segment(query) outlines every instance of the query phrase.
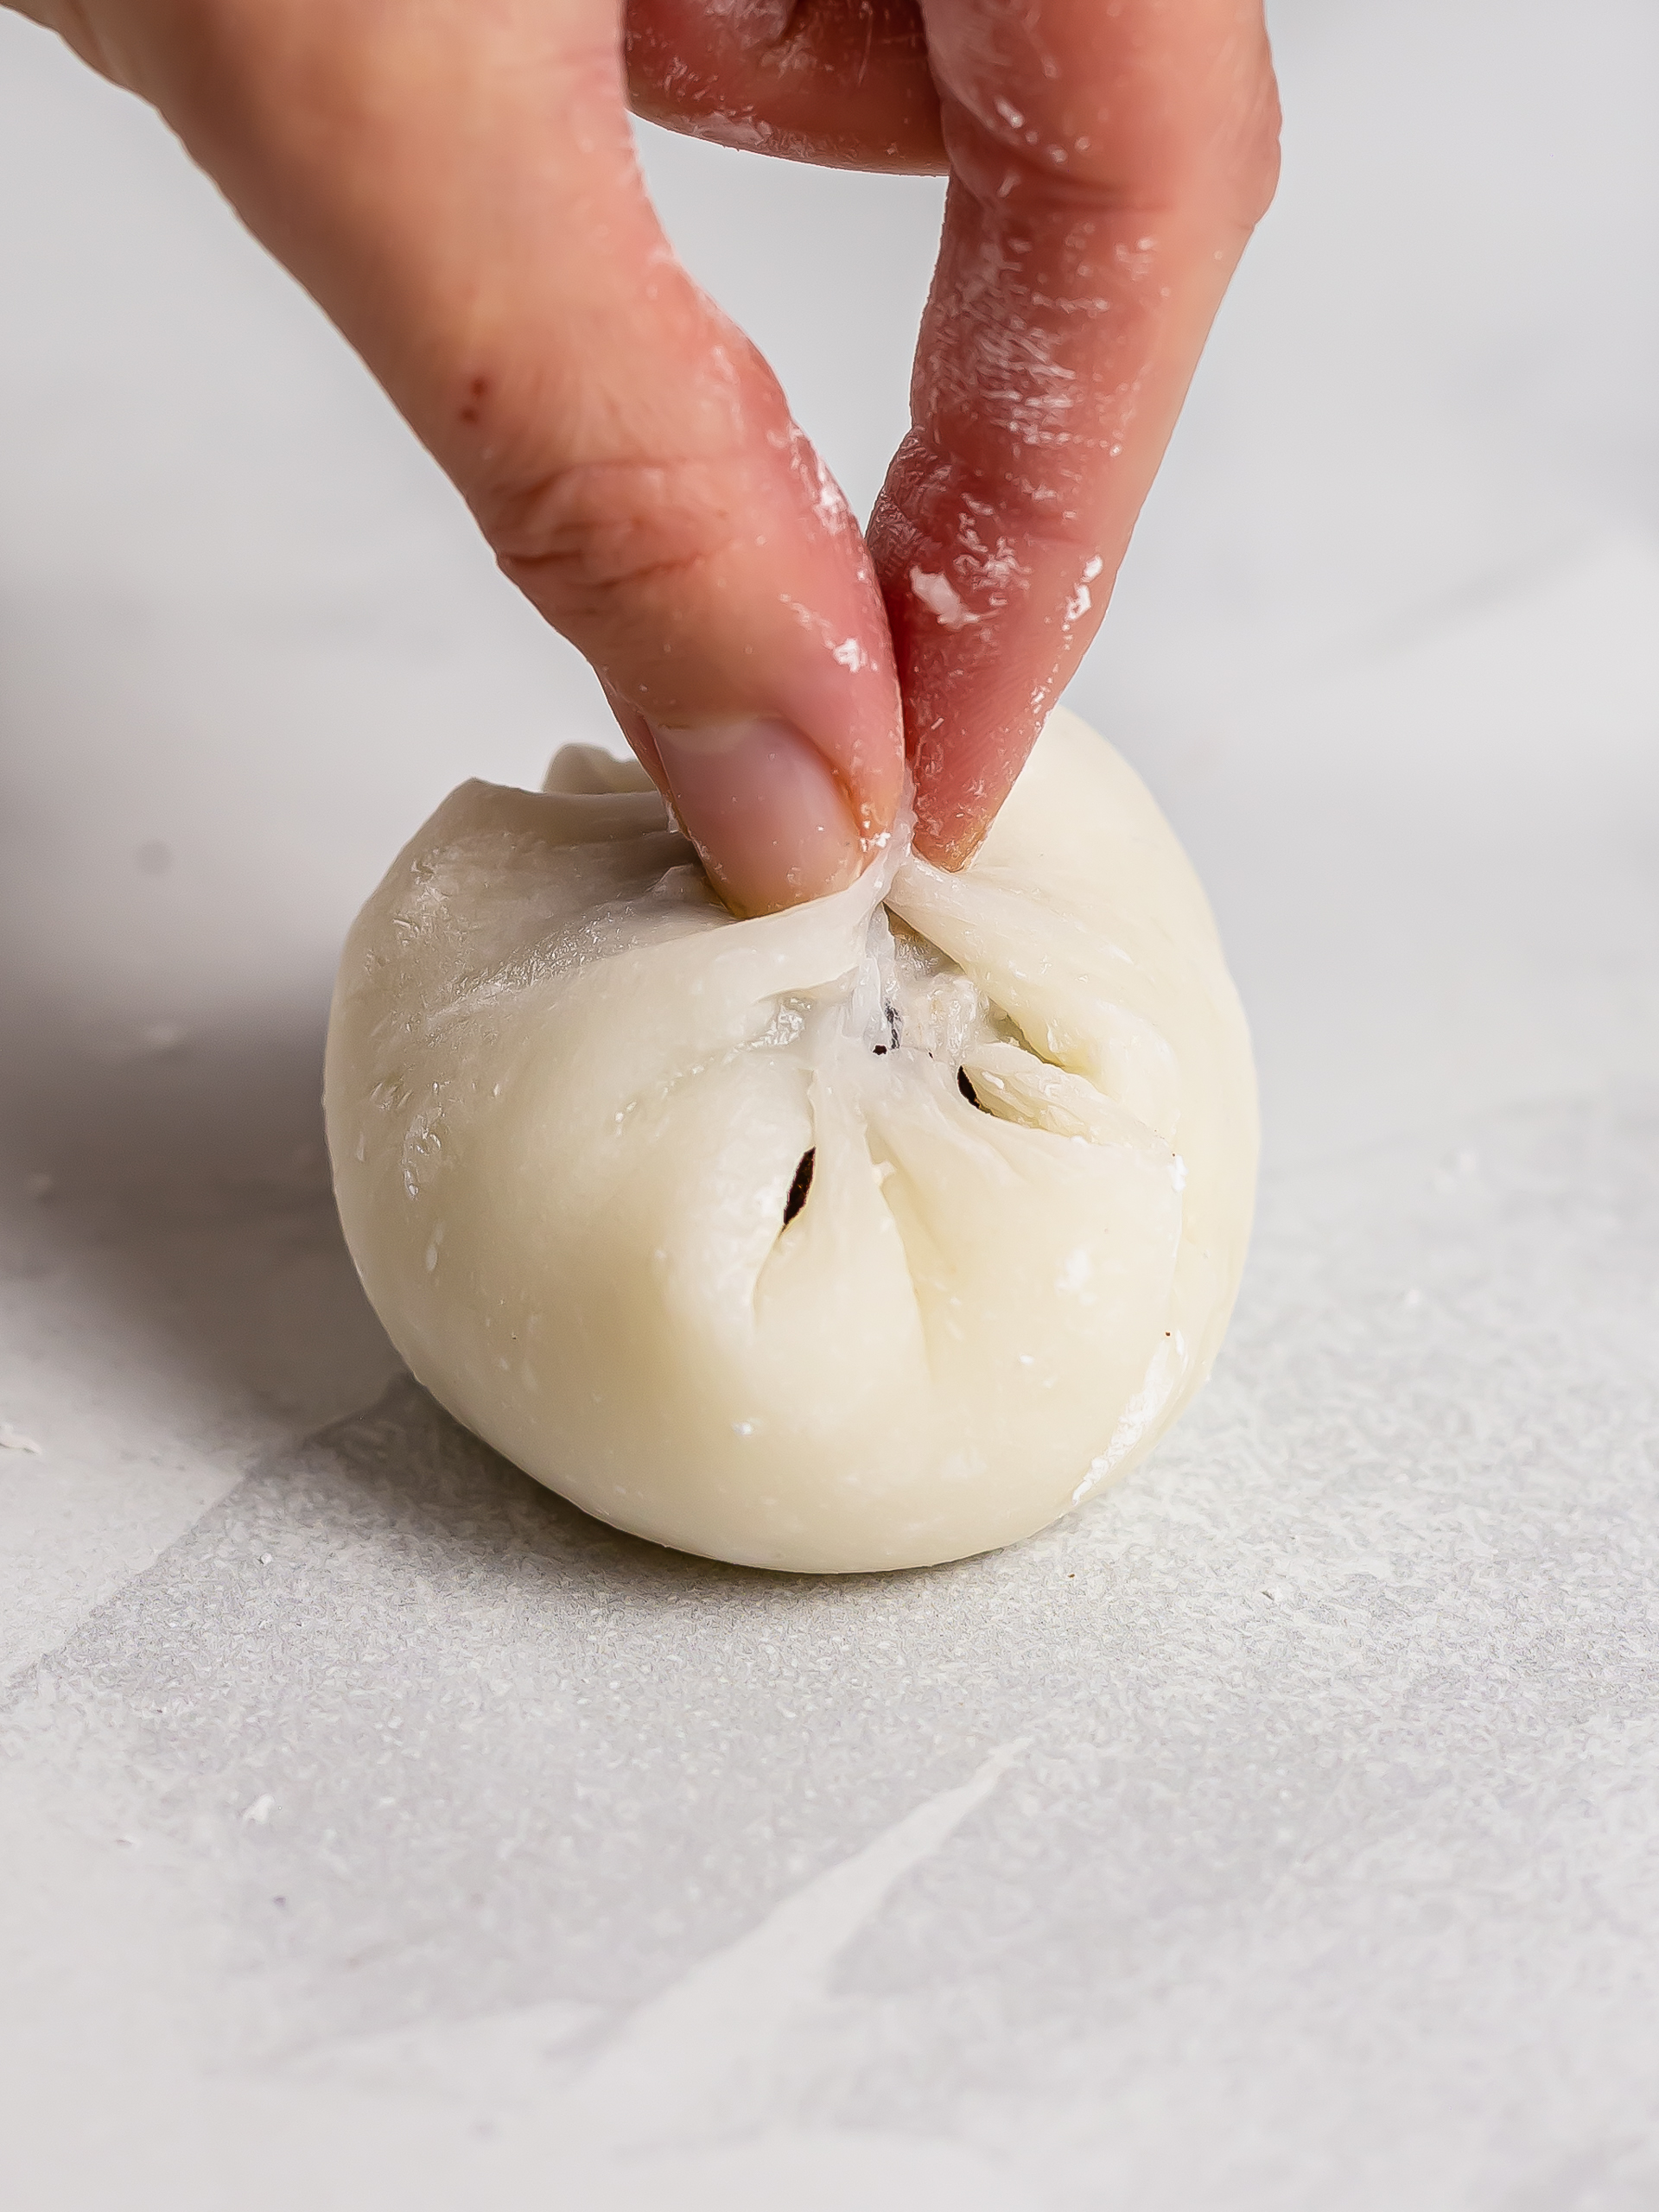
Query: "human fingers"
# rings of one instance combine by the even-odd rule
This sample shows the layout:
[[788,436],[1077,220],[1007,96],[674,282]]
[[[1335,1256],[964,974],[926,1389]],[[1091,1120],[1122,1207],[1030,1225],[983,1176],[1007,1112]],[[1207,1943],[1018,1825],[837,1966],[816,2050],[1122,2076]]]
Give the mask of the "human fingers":
[[733,906],[760,912],[837,887],[855,877],[890,828],[903,779],[897,687],[881,604],[858,530],[756,351],[693,284],[669,251],[639,178],[626,111],[617,0],[435,0],[399,10],[362,0],[73,0],[81,50],[157,106],[256,232],[340,325],[469,502],[504,569],[598,670],[624,726]]
[[918,0],[626,0],[626,47],[631,99],[635,111],[671,128],[730,145],[826,166],[899,172],[937,172],[945,166],[938,100],[928,64]]
[[912,429],[893,461],[869,528],[897,652],[923,852],[956,866],[976,846],[1096,627],[1226,283],[1276,181],[1278,107],[1259,0],[921,0],[951,170],[941,251],[915,359]]

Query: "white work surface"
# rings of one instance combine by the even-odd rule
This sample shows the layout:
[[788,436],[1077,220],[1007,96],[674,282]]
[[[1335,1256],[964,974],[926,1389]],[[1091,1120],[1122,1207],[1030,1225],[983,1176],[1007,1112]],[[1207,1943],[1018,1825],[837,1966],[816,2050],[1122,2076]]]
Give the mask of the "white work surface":
[[[1652,0],[1295,0],[1274,16],[1290,121],[1283,196],[1244,265],[1099,645],[1071,694],[1148,777],[1209,883],[1259,1043],[1267,1141],[1258,1232],[1235,1328],[1211,1389],[1150,1465],[1039,1541],[941,1571],[837,1582],[768,1578],[662,1553],[586,1521],[464,1435],[403,1376],[363,1302],[333,1219],[316,1104],[334,954],[353,909],[413,825],[464,775],[533,781],[556,741],[607,731],[592,683],[496,578],[455,500],[343,347],[142,111],[0,17],[0,894],[4,902],[0,1319],[0,2192],[11,2212],[613,2209],[1207,2212],[1633,2212],[1659,2202],[1659,200]],[[906,365],[939,203],[935,184],[817,176],[652,137],[648,163],[692,265],[753,330],[861,506],[901,427]]]

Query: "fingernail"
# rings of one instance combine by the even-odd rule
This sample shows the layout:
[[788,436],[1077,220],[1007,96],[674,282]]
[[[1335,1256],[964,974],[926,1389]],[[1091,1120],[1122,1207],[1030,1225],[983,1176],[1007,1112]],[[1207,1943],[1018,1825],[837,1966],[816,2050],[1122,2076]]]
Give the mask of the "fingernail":
[[798,728],[780,719],[753,719],[691,728],[649,724],[682,827],[693,842],[721,895],[741,913],[769,912],[840,888],[853,881],[864,866],[865,852],[848,802],[825,758]]

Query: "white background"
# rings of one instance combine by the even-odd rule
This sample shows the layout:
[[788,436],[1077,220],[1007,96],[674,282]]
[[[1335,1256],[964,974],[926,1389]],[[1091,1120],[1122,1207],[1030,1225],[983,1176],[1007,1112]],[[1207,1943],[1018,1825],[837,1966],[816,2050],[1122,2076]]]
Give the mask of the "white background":
[[[1281,1],[1273,17],[1287,112],[1286,182],[1230,300],[1098,644],[1071,696],[1150,780],[1209,883],[1258,1040],[1267,1134],[1260,1230],[1236,1327],[1211,1389],[1157,1460],[1046,1540],[938,1574],[831,1586],[748,1576],[660,1554],[587,1524],[464,1438],[397,1376],[334,1230],[315,1109],[321,1027],[336,946],[354,908],[411,827],[466,774],[531,782],[557,741],[607,731],[592,680],[496,577],[457,502],[346,350],[147,116],[13,17],[0,18],[0,2166],[26,2207],[579,2205],[1354,2206],[1624,2212],[1659,2197],[1659,17],[1647,0]],[[689,263],[758,339],[861,510],[903,427],[908,353],[938,219],[936,184],[819,175],[646,134],[658,203]]]

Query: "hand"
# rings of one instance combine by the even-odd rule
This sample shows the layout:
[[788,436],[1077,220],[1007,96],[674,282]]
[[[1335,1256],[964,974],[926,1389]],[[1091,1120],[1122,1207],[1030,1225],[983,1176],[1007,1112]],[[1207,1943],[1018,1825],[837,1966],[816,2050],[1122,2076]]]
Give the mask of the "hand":
[[[1276,102],[1259,0],[22,0],[100,71],[154,104],[248,223],[334,319],[467,499],[505,571],[595,666],[626,734],[738,910],[766,911],[849,882],[892,827],[909,747],[922,852],[952,865],[971,854],[1095,630],[1222,293],[1276,177]],[[916,358],[912,429],[891,467],[865,542],[758,353],[675,263],[644,190],[626,119],[629,99],[642,114],[702,136],[837,166],[950,172],[941,255]]]

